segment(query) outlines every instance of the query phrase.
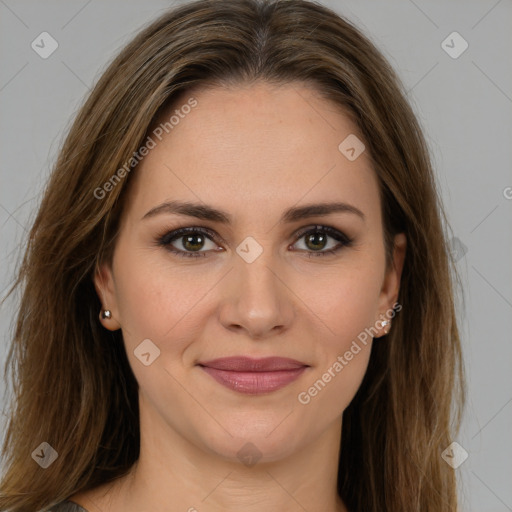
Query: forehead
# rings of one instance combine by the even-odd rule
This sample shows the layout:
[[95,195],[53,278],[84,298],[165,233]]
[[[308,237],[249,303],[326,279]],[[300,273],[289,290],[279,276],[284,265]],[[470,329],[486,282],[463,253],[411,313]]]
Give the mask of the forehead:
[[[144,158],[135,171],[134,199],[138,208],[149,208],[157,202],[174,198],[217,205],[233,211],[248,205],[261,215],[269,211],[269,204],[279,203],[290,206],[299,202],[353,200],[368,206],[378,200],[378,184],[368,156],[364,150],[357,159],[350,161],[338,147],[348,136],[362,138],[357,127],[338,105],[320,97],[319,93],[306,84],[295,83],[278,86],[260,82],[252,85],[209,88],[182,94],[169,110],[162,113],[150,132],[155,145]],[[160,126],[160,137],[151,134]]]

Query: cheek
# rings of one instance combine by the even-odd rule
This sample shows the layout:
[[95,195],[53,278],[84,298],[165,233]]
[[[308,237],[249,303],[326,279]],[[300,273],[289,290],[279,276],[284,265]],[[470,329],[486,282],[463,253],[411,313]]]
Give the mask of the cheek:
[[[357,296],[348,294],[350,289],[346,289],[333,298],[331,303],[336,305],[325,319],[331,332],[321,340],[317,348],[316,364],[295,398],[307,425],[306,431],[316,432],[320,427],[320,423],[325,425],[338,418],[348,406],[357,392],[366,373],[371,352],[372,336],[365,330],[372,325],[373,310],[364,299],[375,300],[370,294],[366,295],[359,290]],[[317,418],[322,418],[321,423]]]
[[318,275],[313,279],[308,279],[306,283],[302,285],[302,290],[299,295],[307,298],[304,302],[323,322],[327,345],[337,345],[337,349],[342,349],[364,329],[373,325],[376,319],[378,302],[381,286],[381,277],[380,269],[376,262],[372,263],[365,263],[362,256],[360,264],[341,266],[334,271]]
[[[309,323],[307,328],[317,327],[316,335],[310,330],[309,337],[319,341],[315,345],[317,363],[305,385],[297,397],[298,402],[306,407],[305,412],[309,417],[324,416],[326,421],[339,416],[352,400],[360,385],[366,372],[371,352],[372,340],[370,328],[374,326],[378,312],[377,308],[381,282],[379,262],[366,260],[362,255],[358,264],[337,269],[336,273],[316,279],[316,287],[308,286],[310,293],[307,305],[320,319],[315,324]],[[304,286],[303,293],[307,291]]]
[[133,251],[123,251],[121,245],[117,261],[116,282],[117,302],[125,341],[128,346],[133,347],[146,338],[152,339],[158,346],[164,346],[165,340],[172,339],[172,344],[166,344],[165,350],[181,351],[180,339],[193,338],[195,329],[198,329],[197,312],[201,310],[201,299],[219,278],[209,273],[195,273],[191,267],[183,269],[163,258],[150,257],[142,251],[138,254]]

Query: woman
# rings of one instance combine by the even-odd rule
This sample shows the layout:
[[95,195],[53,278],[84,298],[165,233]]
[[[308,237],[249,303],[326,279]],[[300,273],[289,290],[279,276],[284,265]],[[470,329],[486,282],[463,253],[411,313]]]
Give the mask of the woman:
[[454,309],[452,266],[443,225],[444,217],[423,136],[398,80],[381,54],[355,27],[325,7],[305,1],[201,0],[170,10],[136,36],[106,70],[79,113],[58,158],[34,224],[18,281],[22,298],[9,360],[16,396],[3,449],[6,470],[0,483],[0,509],[9,511],[262,510],[445,512],[457,510],[455,472],[440,456],[453,439],[452,406],[463,406],[461,353]]

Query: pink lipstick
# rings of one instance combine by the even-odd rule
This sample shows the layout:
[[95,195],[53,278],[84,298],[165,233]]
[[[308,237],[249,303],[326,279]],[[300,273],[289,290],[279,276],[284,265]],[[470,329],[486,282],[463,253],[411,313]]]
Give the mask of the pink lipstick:
[[270,357],[255,359],[243,356],[222,358],[198,363],[201,368],[218,382],[228,388],[246,394],[258,394],[272,392],[284,387],[298,378],[310,365],[288,358]]

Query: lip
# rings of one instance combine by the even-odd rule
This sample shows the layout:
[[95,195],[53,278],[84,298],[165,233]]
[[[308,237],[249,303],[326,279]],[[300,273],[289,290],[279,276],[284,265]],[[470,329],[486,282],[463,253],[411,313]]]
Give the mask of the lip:
[[228,388],[241,393],[252,394],[268,393],[283,388],[295,380],[310,366],[294,359],[278,357],[270,357],[257,359],[241,356],[239,357],[228,357],[197,363],[201,368],[218,382]]

